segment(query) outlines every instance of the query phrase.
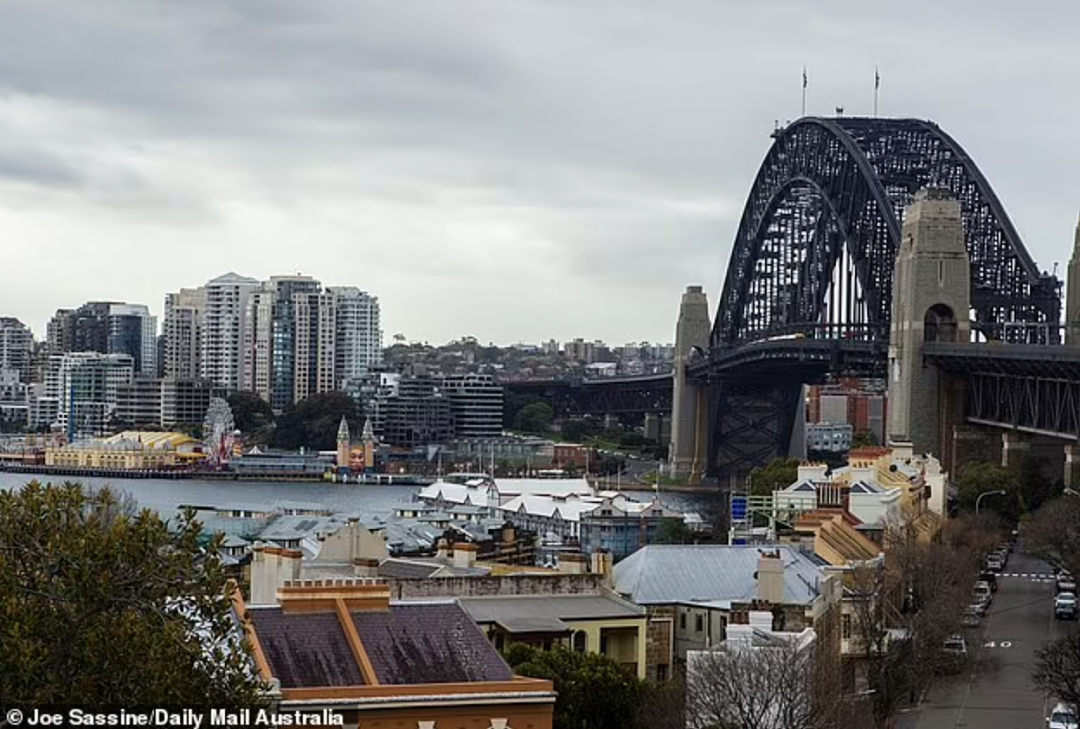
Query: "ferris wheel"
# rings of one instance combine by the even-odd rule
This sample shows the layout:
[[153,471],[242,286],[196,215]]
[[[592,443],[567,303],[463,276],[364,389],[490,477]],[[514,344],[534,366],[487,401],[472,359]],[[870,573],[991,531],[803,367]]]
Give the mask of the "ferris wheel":
[[204,419],[203,430],[205,450],[207,454],[207,463],[211,468],[220,469],[226,466],[231,455],[236,434],[235,423],[231,409],[226,400],[219,398],[212,398]]

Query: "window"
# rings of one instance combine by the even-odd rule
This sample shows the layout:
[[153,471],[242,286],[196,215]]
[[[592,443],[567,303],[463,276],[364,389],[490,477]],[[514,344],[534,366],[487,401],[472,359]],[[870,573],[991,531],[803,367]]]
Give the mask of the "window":
[[578,652],[585,652],[587,647],[587,634],[583,631],[578,631],[574,634],[573,641],[573,649]]
[[695,632],[703,632],[704,628],[704,623],[703,616],[697,615],[695,618]]
[[852,624],[851,615],[847,614],[843,614],[841,617],[841,631],[843,639],[850,639],[852,636]]
[[667,664],[658,664],[656,667],[656,679],[659,681],[663,681],[667,680],[668,676],[668,668],[669,668]]
[[680,630],[686,630],[687,626],[687,617],[685,613],[680,614]]

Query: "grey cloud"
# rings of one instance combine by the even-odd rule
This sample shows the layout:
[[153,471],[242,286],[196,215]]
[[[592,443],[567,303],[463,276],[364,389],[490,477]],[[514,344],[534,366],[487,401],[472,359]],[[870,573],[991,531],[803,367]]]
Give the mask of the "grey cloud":
[[[333,283],[404,287],[413,275],[456,303],[453,317],[387,292],[387,326],[432,339],[454,336],[468,310],[483,311],[490,340],[579,335],[633,339],[670,337],[672,310],[685,283],[703,283],[715,298],[746,195],[768,147],[773,124],[799,115],[801,67],[810,68],[809,112],[869,113],[875,64],[882,71],[881,112],[934,119],[959,140],[985,170],[1039,261],[1062,260],[1074,221],[1080,102],[1054,88],[1071,89],[1077,9],[1066,3],[1040,14],[1005,3],[920,1],[891,6],[874,3],[732,0],[517,0],[460,0],[421,3],[362,0],[174,0],[170,2],[11,0],[0,6],[0,88],[53,105],[49,124],[21,127],[0,146],[0,176],[40,188],[34,204],[50,206],[110,241],[151,240],[187,226],[184,277],[154,260],[141,287],[111,295],[157,302],[163,292],[235,267],[259,275],[303,267]],[[525,294],[547,303],[519,319],[494,316]],[[579,284],[552,299],[544,281],[573,280]],[[56,276],[55,262],[41,263],[29,276]],[[24,316],[37,322],[54,302],[46,301]],[[635,315],[621,322],[604,304]]]

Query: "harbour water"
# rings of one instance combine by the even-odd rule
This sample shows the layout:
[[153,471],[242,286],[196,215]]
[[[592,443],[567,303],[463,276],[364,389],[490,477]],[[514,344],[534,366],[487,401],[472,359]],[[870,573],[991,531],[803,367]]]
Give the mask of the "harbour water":
[[[80,482],[95,487],[107,486],[130,495],[142,506],[171,516],[181,505],[194,505],[210,507],[240,507],[256,509],[266,509],[285,504],[316,504],[336,513],[354,514],[363,518],[389,515],[397,504],[410,501],[419,488],[414,486],[316,483],[246,482],[224,481],[84,478]],[[665,504],[680,511],[694,511],[699,498],[692,494],[666,493],[660,495]],[[34,479],[34,475],[0,472],[0,489],[17,488]],[[636,500],[647,501],[653,498],[653,491],[623,489],[625,495]],[[66,479],[42,475],[38,480],[60,482]],[[536,482],[542,488],[543,480]]]

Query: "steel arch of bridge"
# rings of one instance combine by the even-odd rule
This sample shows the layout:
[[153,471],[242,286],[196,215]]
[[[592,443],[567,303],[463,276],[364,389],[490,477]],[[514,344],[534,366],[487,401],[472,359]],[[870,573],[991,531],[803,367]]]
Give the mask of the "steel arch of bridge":
[[[873,345],[874,362],[862,362],[867,374],[883,374],[889,332],[894,262],[899,249],[903,213],[921,187],[947,188],[960,202],[967,248],[971,260],[972,326],[988,338],[1019,343],[1057,343],[1062,288],[1056,277],[1040,273],[988,181],[962,148],[934,123],[914,119],[828,118],[804,118],[777,132],[750,191],[734,244],[710,340],[710,356],[692,370],[709,383],[708,471],[714,476],[745,472],[787,449],[795,419],[785,408],[796,402],[806,375],[739,365],[739,349],[780,335],[800,333],[808,339],[841,339],[844,347]],[[805,359],[805,347],[789,341],[793,355]],[[815,377],[833,371],[823,365]]]
[[[929,186],[948,188],[960,202],[972,271],[973,326],[992,338],[1015,341],[1047,331],[1036,327],[1003,327],[1005,323],[1057,324],[1060,313],[1060,285],[1055,277],[1040,273],[987,180],[964,150],[935,124],[920,119],[842,118],[804,118],[778,131],[751,189],[735,240],[712,333],[711,348],[722,348],[822,325],[852,324],[852,338],[887,340],[890,317],[893,264],[899,247],[902,214],[918,189]],[[834,275],[841,259],[846,262],[837,279]],[[846,278],[845,286],[831,285]]]

